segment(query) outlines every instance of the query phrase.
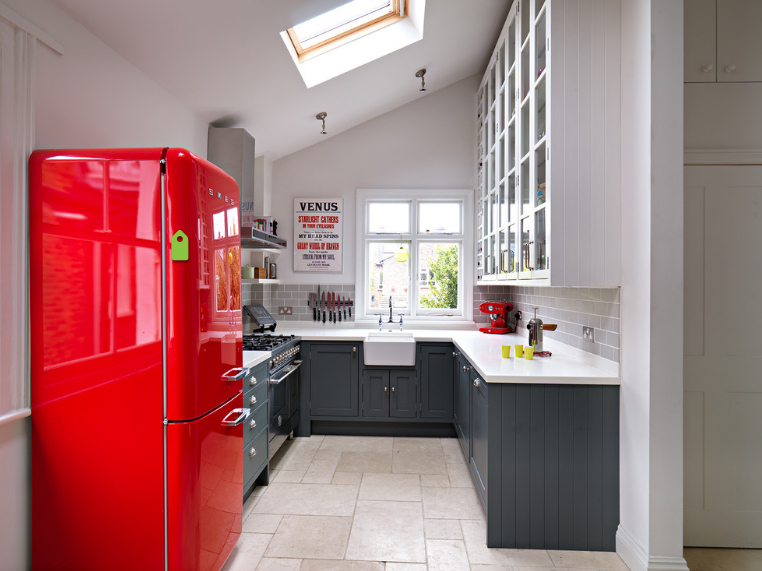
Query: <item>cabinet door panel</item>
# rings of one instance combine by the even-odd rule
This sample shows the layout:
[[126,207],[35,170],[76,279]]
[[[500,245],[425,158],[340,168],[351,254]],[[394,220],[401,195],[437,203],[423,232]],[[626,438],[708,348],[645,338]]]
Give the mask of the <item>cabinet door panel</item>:
[[715,82],[717,78],[717,66],[716,57],[717,41],[716,18],[716,0],[691,0],[684,3],[684,82]]
[[453,380],[452,357],[452,347],[444,346],[435,346],[421,345],[421,418],[432,418],[453,419]]
[[455,397],[454,399],[456,415],[456,431],[462,447],[465,457],[469,459],[470,449],[470,393],[469,389],[470,383],[470,363],[461,356],[456,361],[456,370],[454,374],[456,381]]
[[482,502],[486,510],[487,498],[487,467],[488,457],[487,453],[488,443],[488,411],[487,388],[486,383],[476,375],[469,375],[471,382],[471,446],[469,463]]
[[418,390],[417,375],[415,370],[410,371],[404,370],[392,370],[390,373],[390,381],[391,393],[389,401],[389,416],[396,418],[417,418],[418,399],[417,396]]
[[718,82],[755,82],[762,81],[762,60],[759,56],[762,51],[762,36],[759,29],[762,22],[762,3],[757,0],[717,0],[717,78]]
[[362,375],[363,379],[362,386],[362,417],[389,417],[389,382],[390,376],[388,370],[373,370],[365,369]]
[[359,400],[358,396],[359,388],[359,364],[357,346],[350,343],[323,343],[310,345],[310,384],[311,416],[341,416],[354,417],[358,416]]

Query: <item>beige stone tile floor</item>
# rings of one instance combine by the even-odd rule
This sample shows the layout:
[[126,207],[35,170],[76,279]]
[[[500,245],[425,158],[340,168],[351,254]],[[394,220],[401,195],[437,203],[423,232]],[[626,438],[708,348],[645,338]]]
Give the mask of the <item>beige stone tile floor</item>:
[[[242,536],[222,571],[611,571],[629,571],[615,553],[499,549],[486,548],[484,515],[457,439],[329,436],[313,436],[286,442],[271,462],[271,485],[256,488],[244,506]],[[712,568],[696,567],[696,571],[716,571]]]

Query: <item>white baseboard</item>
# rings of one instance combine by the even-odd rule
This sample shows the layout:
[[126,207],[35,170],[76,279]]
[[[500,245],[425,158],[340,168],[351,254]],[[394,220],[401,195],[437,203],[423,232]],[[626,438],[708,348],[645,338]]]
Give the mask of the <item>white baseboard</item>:
[[629,567],[631,571],[689,571],[686,561],[681,557],[672,557],[650,556],[635,538],[619,524],[616,537],[616,547],[617,553],[625,563]]

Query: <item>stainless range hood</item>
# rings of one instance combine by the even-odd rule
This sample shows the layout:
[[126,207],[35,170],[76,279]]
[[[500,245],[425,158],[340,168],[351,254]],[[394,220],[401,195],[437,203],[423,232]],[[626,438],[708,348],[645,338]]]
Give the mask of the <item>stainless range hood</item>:
[[241,229],[241,248],[256,248],[260,249],[264,248],[283,249],[287,248],[287,241],[279,237],[262,231],[249,226],[243,226]]

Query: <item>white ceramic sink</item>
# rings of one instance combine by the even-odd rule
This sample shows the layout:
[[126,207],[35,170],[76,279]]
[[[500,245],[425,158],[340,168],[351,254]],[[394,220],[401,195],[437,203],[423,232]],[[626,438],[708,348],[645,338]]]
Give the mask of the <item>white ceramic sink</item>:
[[369,332],[367,338],[363,341],[364,359],[364,365],[387,366],[415,366],[416,343],[412,333],[404,332]]

